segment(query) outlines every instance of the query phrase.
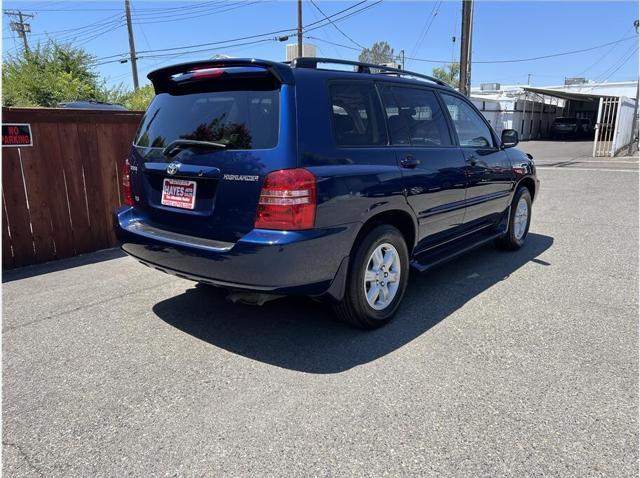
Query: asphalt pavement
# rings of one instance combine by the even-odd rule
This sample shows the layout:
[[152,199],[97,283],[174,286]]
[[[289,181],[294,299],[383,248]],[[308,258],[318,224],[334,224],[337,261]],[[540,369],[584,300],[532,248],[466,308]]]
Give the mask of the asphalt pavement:
[[593,149],[593,141],[578,140],[580,141],[529,141],[520,143],[519,148],[533,156],[537,165],[542,168],[552,167],[557,168],[568,168],[611,170],[625,170],[638,171],[638,158],[637,153],[634,157],[620,156],[614,158],[604,157],[592,157]]
[[524,151],[535,148],[542,183],[527,245],[515,253],[500,252],[488,246],[426,274],[414,274],[396,320],[383,329],[365,333],[334,321],[326,307],[306,299],[283,299],[258,307],[228,304],[221,292],[151,270],[114,249],[3,274],[3,476],[419,476],[602,476],[637,477],[638,469],[638,160],[617,158],[601,168],[599,164],[555,165],[582,156],[569,147],[564,156],[542,158],[539,145],[522,143]]

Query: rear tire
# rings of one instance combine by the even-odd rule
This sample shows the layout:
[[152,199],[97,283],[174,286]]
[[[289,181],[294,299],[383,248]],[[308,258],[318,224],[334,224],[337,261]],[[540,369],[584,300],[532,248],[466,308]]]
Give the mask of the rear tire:
[[516,192],[514,196],[509,214],[509,227],[506,234],[495,241],[496,245],[499,249],[513,251],[522,247],[528,234],[531,218],[531,206],[532,204],[531,195],[527,187],[521,186]]
[[380,225],[371,230],[357,246],[351,256],[345,294],[342,300],[333,306],[336,315],[343,321],[359,328],[370,329],[379,327],[389,322],[397,310],[405,292],[409,273],[409,258],[407,245],[399,230],[389,225]]

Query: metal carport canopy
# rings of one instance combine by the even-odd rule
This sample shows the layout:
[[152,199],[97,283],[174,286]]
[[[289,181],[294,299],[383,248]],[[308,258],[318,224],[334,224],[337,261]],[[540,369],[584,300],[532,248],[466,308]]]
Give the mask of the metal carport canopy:
[[614,95],[607,95],[595,93],[570,92],[564,90],[547,88],[523,87],[523,90],[534,93],[547,96],[551,96],[566,100],[581,101],[587,101],[592,102],[599,101],[600,98],[611,98],[616,96]]

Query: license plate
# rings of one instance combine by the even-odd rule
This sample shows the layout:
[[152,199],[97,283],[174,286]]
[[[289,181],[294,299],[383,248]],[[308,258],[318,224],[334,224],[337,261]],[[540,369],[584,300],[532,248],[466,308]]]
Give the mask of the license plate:
[[177,179],[165,178],[163,184],[161,203],[163,205],[180,208],[193,210],[195,208],[196,190],[197,185],[195,181]]

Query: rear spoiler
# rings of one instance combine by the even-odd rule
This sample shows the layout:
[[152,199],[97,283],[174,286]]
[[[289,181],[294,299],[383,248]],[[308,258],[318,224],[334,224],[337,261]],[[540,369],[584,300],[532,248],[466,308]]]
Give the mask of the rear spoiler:
[[151,72],[147,75],[148,79],[154,84],[156,91],[163,90],[162,86],[166,85],[173,75],[184,73],[196,69],[222,68],[229,67],[261,67],[270,72],[280,83],[289,84],[294,84],[294,77],[290,67],[286,64],[272,61],[255,59],[232,58],[230,59],[213,59],[182,63],[158,69]]

